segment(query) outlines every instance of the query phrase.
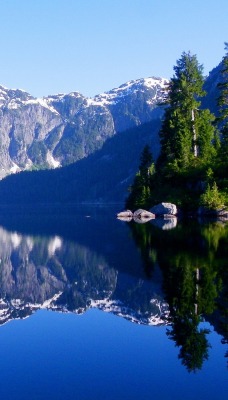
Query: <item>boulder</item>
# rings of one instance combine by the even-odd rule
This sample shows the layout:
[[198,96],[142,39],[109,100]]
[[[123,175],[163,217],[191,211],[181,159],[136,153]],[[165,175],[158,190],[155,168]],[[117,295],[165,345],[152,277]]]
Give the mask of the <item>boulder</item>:
[[154,217],[156,216],[152,213],[146,210],[142,209],[139,209],[135,211],[133,215],[133,218],[136,219],[147,220],[156,218]]
[[176,215],[177,213],[177,208],[175,204],[169,203],[163,203],[165,202],[158,204],[151,208],[150,211],[156,215],[157,216],[172,215]]

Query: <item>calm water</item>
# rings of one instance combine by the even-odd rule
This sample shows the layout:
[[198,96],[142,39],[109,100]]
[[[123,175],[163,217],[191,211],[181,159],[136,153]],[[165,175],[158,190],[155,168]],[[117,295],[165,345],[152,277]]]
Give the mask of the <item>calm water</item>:
[[40,214],[29,211],[17,213],[0,212],[0,397],[5,400],[24,399],[78,399],[82,400],[119,399],[166,399],[185,400],[199,399],[216,400],[228,399],[228,262],[228,225],[222,222],[198,223],[192,221],[169,224],[151,222],[144,224],[131,223],[115,220],[115,210],[96,208],[75,209],[70,212],[66,210],[57,215],[54,211]]

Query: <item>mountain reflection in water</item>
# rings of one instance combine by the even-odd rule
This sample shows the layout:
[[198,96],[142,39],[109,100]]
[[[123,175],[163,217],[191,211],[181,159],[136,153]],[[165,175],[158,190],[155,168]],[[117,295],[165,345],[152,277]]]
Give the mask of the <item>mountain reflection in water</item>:
[[37,217],[9,218],[1,217],[0,242],[0,324],[4,324],[12,319],[25,318],[37,310],[43,308],[61,312],[71,312],[80,314],[91,308],[96,308],[115,314],[135,323],[149,325],[167,325],[167,335],[179,348],[179,357],[188,371],[195,371],[201,368],[209,353],[208,330],[200,326],[202,321],[208,321],[222,337],[222,343],[227,345],[228,337],[227,307],[228,293],[227,270],[228,226],[222,223],[215,222],[200,225],[196,223],[178,223],[176,227],[169,231],[163,230],[151,223],[140,225],[134,222],[126,223],[102,213],[91,212],[88,219],[84,217],[88,214]]
[[79,314],[95,307],[121,316],[135,323],[154,325],[167,323],[168,305],[164,300],[159,281],[155,282],[142,279],[141,274],[137,276],[131,275],[126,271],[120,271],[113,261],[111,266],[105,256],[83,245],[71,240],[67,240],[59,236],[34,236],[21,234],[14,232],[9,232],[0,227],[0,258],[1,262],[0,279],[0,325],[13,319],[26,317],[36,310],[43,308],[48,309]]

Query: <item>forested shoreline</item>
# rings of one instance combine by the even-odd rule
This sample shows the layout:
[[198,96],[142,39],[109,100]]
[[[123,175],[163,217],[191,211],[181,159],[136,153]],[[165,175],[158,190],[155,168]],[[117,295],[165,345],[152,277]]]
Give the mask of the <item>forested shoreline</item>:
[[145,146],[141,156],[139,168],[132,185],[129,189],[130,193],[126,202],[126,207],[135,209],[139,207],[149,208],[156,203],[167,201],[174,203],[184,211],[194,212],[200,207],[209,211],[226,208],[228,204],[228,80],[228,43],[225,43],[225,55],[222,60],[221,81],[218,85],[219,95],[217,102],[219,115],[215,116],[207,109],[202,108],[201,101],[206,94],[203,88],[204,83],[203,66],[199,64],[196,56],[183,52],[174,69],[174,75],[167,87],[167,97],[163,122],[159,133],[161,148],[160,154],[156,162],[153,161],[153,156],[149,146]]

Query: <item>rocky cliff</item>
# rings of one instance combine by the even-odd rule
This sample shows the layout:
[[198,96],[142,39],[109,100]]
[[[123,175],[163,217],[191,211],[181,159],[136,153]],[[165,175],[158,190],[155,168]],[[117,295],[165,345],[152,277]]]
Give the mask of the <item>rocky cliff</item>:
[[148,78],[131,81],[106,93],[98,95],[93,98],[87,98],[75,91],[69,94],[60,94],[46,97],[39,99],[35,98],[25,91],[16,89],[8,89],[0,85],[0,178],[20,170],[33,169],[54,168],[70,164],[83,158],[101,148],[106,139],[129,128],[140,125],[146,122],[160,118],[163,112],[162,108],[157,105],[164,101],[167,80],[159,78]]

